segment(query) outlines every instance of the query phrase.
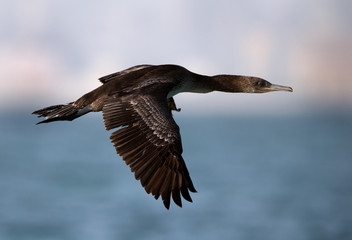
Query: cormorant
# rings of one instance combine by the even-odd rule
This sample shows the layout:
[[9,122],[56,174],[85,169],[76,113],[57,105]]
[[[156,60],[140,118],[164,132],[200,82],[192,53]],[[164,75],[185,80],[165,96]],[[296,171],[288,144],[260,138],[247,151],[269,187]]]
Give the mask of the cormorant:
[[172,116],[172,110],[179,111],[174,101],[173,96],[181,92],[207,93],[214,91],[230,92],[261,93],[276,91],[293,91],[291,87],[276,85],[257,77],[234,75],[225,75],[207,76],[194,73],[180,66],[174,65],[139,65],[103,77],[99,79],[103,85],[84,95],[73,103],[51,106],[32,113],[47,119],[36,124],[64,120],[72,120],[92,111],[102,111],[106,130],[119,128],[112,133],[110,138],[117,152],[134,173],[136,179],[140,181],[147,193],[151,193],[157,200],[160,195],[165,206],[169,210],[171,195],[173,200],[178,206],[182,207],[181,196],[188,201],[192,202],[189,192],[196,192],[182,156],[182,146],[179,128]]

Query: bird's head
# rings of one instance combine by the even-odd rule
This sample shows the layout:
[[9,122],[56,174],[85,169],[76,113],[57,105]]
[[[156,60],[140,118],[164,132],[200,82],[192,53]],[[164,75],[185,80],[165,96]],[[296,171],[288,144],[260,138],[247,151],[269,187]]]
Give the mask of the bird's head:
[[248,91],[248,92],[257,93],[263,93],[275,91],[284,91],[293,92],[293,90],[291,87],[274,84],[271,83],[263,79],[255,77],[248,77],[248,81],[244,81],[245,89],[249,90]]

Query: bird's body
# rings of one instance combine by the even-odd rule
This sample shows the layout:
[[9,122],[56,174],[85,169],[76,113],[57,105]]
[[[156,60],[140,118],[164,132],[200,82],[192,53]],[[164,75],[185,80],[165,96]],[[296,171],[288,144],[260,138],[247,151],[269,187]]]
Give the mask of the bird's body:
[[104,84],[73,102],[65,105],[57,105],[32,112],[40,117],[47,117],[42,123],[60,120],[72,120],[91,111],[102,111],[105,124],[107,130],[118,128],[110,137],[118,153],[135,174],[136,179],[140,180],[147,193],[152,193],[156,199],[161,195],[165,207],[169,208],[171,195],[177,205],[182,206],[180,194],[188,201],[192,201],[188,191],[196,192],[182,156],[182,146],[179,128],[173,118],[171,111],[178,110],[172,97],[181,92],[188,92],[205,93],[213,91],[236,92],[245,92],[292,91],[292,88],[272,84],[260,78],[234,75],[219,75],[211,77],[193,73],[182,67],[175,65],[139,65],[98,79]]
[[172,65],[166,65],[162,68],[149,65],[141,65],[103,77],[99,79],[103,84],[103,85],[79,98],[74,104],[79,107],[83,107],[89,104],[92,105],[93,111],[101,111],[105,100],[107,98],[113,94],[119,92],[120,95],[132,94],[147,94],[155,91],[159,96],[164,95],[163,98],[170,97],[176,94],[176,93],[189,85],[191,77],[191,72],[189,72],[184,68]]

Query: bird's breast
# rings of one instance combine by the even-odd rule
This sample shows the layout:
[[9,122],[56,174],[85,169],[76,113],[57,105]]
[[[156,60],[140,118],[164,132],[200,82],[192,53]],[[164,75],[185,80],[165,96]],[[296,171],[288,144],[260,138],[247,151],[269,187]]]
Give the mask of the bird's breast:
[[183,92],[187,92],[186,91],[188,87],[187,88],[187,84],[183,84],[185,83],[178,85],[177,85],[172,88],[169,92],[167,96],[169,98],[174,96],[179,93]]

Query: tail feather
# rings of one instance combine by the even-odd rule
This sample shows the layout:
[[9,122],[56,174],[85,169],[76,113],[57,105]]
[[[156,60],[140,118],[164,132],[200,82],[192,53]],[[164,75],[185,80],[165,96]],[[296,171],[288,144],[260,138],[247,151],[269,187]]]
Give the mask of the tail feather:
[[32,114],[38,115],[38,117],[45,117],[46,119],[42,121],[37,123],[37,124],[46,123],[54,121],[64,121],[62,120],[70,121],[83,115],[91,111],[92,110],[90,105],[86,106],[87,107],[79,108],[74,106],[72,102],[68,104],[64,105],[56,105],[44,108],[33,112]]

